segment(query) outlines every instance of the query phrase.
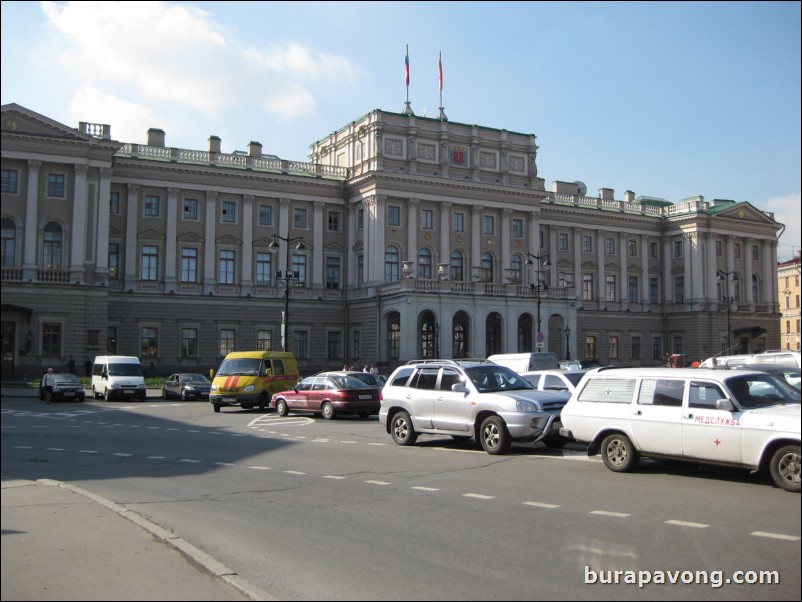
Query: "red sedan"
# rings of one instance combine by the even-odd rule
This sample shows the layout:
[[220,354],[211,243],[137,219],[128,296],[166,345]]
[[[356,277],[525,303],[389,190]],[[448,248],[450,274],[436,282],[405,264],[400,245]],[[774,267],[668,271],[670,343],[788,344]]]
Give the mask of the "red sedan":
[[344,372],[325,372],[302,380],[294,389],[277,393],[272,396],[270,406],[275,408],[279,416],[285,416],[292,412],[308,412],[320,415],[328,420],[339,414],[357,414],[362,420],[379,413],[380,405],[380,388],[369,385],[359,379]]

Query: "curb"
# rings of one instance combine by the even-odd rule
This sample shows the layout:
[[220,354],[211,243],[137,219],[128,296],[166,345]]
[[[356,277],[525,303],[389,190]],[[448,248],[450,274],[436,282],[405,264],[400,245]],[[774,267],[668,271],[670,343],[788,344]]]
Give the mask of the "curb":
[[98,495],[74,485],[51,479],[39,479],[35,482],[40,485],[62,487],[96,502],[147,531],[156,538],[173,547],[197,566],[232,586],[246,596],[256,601],[272,601],[277,599],[239,576],[236,572],[173,533],[126,508]]

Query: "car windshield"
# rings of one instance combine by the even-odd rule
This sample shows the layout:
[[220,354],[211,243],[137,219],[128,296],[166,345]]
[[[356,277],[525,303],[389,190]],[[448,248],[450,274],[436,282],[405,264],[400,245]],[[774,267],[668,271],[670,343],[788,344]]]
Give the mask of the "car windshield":
[[247,375],[258,376],[261,363],[260,358],[237,358],[235,359],[227,359],[223,361],[217,373],[218,376]]
[[729,378],[726,381],[727,386],[734,395],[739,406],[743,409],[754,409],[776,405],[800,403],[800,395],[784,384],[780,382],[773,375],[762,373],[764,374],[751,374]]
[[506,392],[512,390],[530,390],[534,389],[531,383],[510,369],[499,365],[484,365],[482,366],[472,367],[465,370],[467,376],[480,393],[495,392]]
[[196,374],[185,374],[182,378],[183,382],[205,384],[203,383],[208,383],[208,379],[204,375],[200,374]]
[[140,364],[136,363],[110,363],[108,369],[110,375],[117,376],[142,376]]
[[363,372],[362,373],[358,373],[348,376],[351,378],[355,378],[371,386],[381,386],[380,382],[374,374]]
[[54,374],[54,379],[57,384],[79,384],[77,376],[72,374],[66,373],[61,374]]
[[330,376],[329,379],[339,389],[366,389],[373,388],[373,386],[363,381],[360,376],[341,376]]

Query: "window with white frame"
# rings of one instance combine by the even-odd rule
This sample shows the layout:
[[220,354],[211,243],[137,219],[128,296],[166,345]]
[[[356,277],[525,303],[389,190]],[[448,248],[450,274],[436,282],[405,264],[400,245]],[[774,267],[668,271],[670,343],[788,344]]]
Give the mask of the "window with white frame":
[[197,282],[198,258],[198,248],[182,247],[181,252],[181,262],[180,281],[183,282],[192,283]]
[[221,221],[224,223],[236,223],[237,219],[236,210],[236,203],[232,201],[223,201],[222,206]]
[[434,212],[430,209],[421,209],[421,229],[430,230],[434,228],[433,222],[433,218]]
[[259,205],[258,210],[258,224],[261,226],[272,226],[272,207],[269,205]]
[[9,194],[18,194],[18,170],[2,169],[2,192]]
[[110,192],[109,206],[109,210],[110,214],[115,214],[115,215],[120,213],[120,192]]
[[464,232],[464,214],[460,212],[453,212],[452,215],[452,231],[457,232]]
[[254,284],[258,286],[270,286],[272,283],[272,254],[268,252],[256,252],[256,259]]
[[194,221],[198,220],[198,199],[192,198],[186,198],[183,202],[183,210],[182,219]]
[[607,274],[605,277],[606,281],[605,286],[606,297],[606,301],[613,302],[617,301],[617,285],[616,276],[612,274]]
[[523,238],[524,232],[524,224],[522,219],[516,218],[512,218],[512,236],[516,238]]
[[327,359],[333,360],[342,358],[342,333],[339,331],[327,331]]
[[341,211],[328,211],[328,231],[335,232],[340,232],[342,227],[341,222]]
[[606,254],[611,255],[615,255],[615,238],[607,237],[605,241]]
[[52,173],[48,173],[48,179],[47,196],[52,197],[63,198],[65,195],[65,178],[64,174]]
[[569,251],[569,234],[560,232],[558,237],[559,243],[559,251]]
[[42,323],[42,355],[47,357],[62,356],[63,333],[62,335],[62,324],[57,322],[46,321]]
[[583,252],[588,253],[592,253],[593,249],[592,242],[592,237],[589,235],[582,235],[582,248]]
[[485,215],[482,219],[483,227],[483,235],[494,235],[494,216]]
[[593,275],[585,273],[582,277],[583,278],[582,287],[583,300],[589,301],[593,301]]
[[184,359],[197,357],[198,349],[198,332],[197,328],[181,328],[181,358]]
[[160,216],[160,197],[157,195],[151,195],[149,194],[144,196],[144,210],[143,214],[145,218],[146,217],[156,218]]
[[257,350],[266,351],[272,350],[272,331],[265,329],[258,329],[256,333],[256,340]]
[[224,249],[219,251],[218,270],[218,284],[235,284],[235,268],[236,252],[233,250]]
[[140,279],[144,281],[154,281],[158,280],[158,270],[159,260],[158,247],[154,245],[143,245],[141,249]]
[[218,352],[219,356],[224,357],[235,350],[235,330],[230,328],[221,328],[219,331]]
[[330,256],[326,258],[326,289],[340,289],[340,257],[332,257]]
[[307,229],[307,212],[305,208],[295,208],[293,212],[293,224],[296,229]]
[[396,206],[388,206],[387,211],[387,225],[396,227],[400,226],[400,207]]
[[423,279],[433,279],[433,270],[432,253],[428,248],[424,247],[419,250],[418,263],[417,277]]
[[305,287],[307,283],[307,258],[305,255],[293,254],[291,258],[291,270],[297,274],[297,278],[296,287]]
[[158,357],[158,328],[151,326],[141,327],[141,338],[140,357],[153,358]]
[[43,264],[46,269],[61,269],[63,257],[63,231],[61,226],[55,222],[49,222],[45,227],[43,233]]

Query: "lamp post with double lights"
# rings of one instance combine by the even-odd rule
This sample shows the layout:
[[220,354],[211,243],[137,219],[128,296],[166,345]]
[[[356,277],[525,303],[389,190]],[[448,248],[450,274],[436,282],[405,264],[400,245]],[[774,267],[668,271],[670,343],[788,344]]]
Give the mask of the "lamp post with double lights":
[[287,248],[285,268],[283,272],[280,270],[276,271],[276,278],[285,286],[285,304],[282,319],[282,351],[286,352],[289,351],[289,307],[290,289],[291,283],[298,281],[300,276],[298,272],[290,270],[290,258],[289,245],[296,242],[295,250],[301,251],[306,250],[302,237],[283,237],[273,233],[273,240],[268,247],[272,250],[277,250],[279,247],[278,240],[282,241],[287,244]]
[[569,326],[567,324],[564,330],[566,342],[566,355],[565,360],[570,360],[571,359],[570,354],[570,346],[569,342],[571,330]]
[[726,304],[727,314],[727,320],[726,324],[727,330],[727,345],[726,354],[729,354],[731,348],[730,323],[731,306],[735,301],[735,297],[730,295],[729,285],[729,281],[738,282],[738,277],[736,271],[726,271],[718,269],[716,272],[717,280],[725,282],[725,294],[722,296],[721,301]]
[[526,265],[535,265],[536,275],[536,283],[530,284],[530,290],[535,292],[537,307],[537,330],[536,341],[538,346],[542,348],[543,340],[543,335],[541,331],[541,293],[548,291],[548,285],[540,280],[541,266],[545,268],[550,266],[549,258],[549,254],[539,255],[532,254],[527,252],[527,259],[525,262]]

